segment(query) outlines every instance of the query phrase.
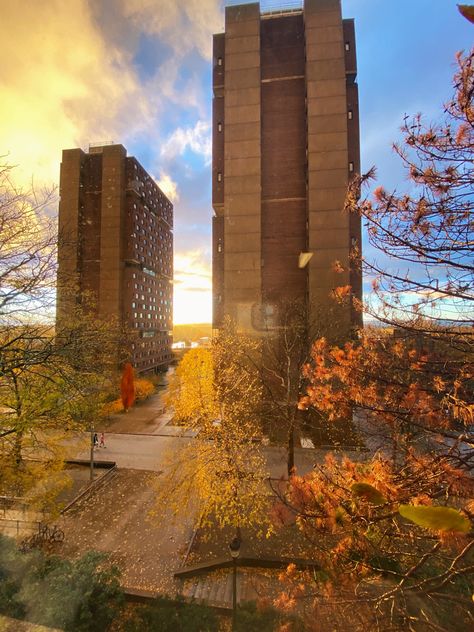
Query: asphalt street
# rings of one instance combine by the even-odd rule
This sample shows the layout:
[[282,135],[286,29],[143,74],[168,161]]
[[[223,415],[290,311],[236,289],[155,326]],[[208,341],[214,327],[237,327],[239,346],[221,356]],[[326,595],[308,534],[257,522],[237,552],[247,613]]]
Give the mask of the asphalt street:
[[[140,434],[106,433],[105,438],[106,448],[95,448],[94,453],[96,459],[116,462],[117,467],[124,469],[136,469],[154,471],[160,471],[165,469],[166,461],[169,456],[177,453],[194,438],[186,436],[148,435]],[[286,452],[284,448],[275,446],[266,446],[262,448],[266,457],[270,476],[275,479],[286,475]],[[299,448],[295,450],[295,461],[298,473],[302,474],[311,470],[316,461],[321,462],[327,452],[319,450]],[[89,460],[89,450],[78,452],[76,458]],[[168,427],[167,431],[174,430],[175,427]],[[182,432],[177,427],[175,432]]]

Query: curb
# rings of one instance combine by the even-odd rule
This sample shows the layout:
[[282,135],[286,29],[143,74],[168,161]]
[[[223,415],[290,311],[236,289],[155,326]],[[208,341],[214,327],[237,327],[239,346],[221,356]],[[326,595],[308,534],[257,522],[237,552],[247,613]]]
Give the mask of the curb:
[[198,520],[197,524],[193,529],[190,540],[187,547],[181,567],[181,569],[185,567],[192,548],[199,530],[201,527],[201,516]]
[[[116,466],[116,461],[94,460],[94,469],[97,468],[110,469]],[[67,464],[77,465],[90,466],[90,460],[86,459],[72,459],[64,462]]]
[[[149,591],[128,589],[122,589],[126,602],[129,603],[142,604],[147,605],[153,603],[157,597],[165,597],[170,601],[175,603],[177,608],[193,603],[200,603],[197,601],[192,599],[182,598],[173,598],[168,595],[160,593],[154,593]],[[204,604],[210,609],[215,611],[216,613],[230,616],[232,613],[232,609],[227,607]]]
[[300,569],[322,570],[320,565],[314,561],[296,558],[268,558],[240,557],[235,560],[227,558],[218,558],[212,561],[200,563],[186,568],[182,568],[174,572],[174,577],[178,579],[186,579],[207,574],[218,569],[231,568],[235,565],[240,568],[256,568],[283,569],[293,564]]

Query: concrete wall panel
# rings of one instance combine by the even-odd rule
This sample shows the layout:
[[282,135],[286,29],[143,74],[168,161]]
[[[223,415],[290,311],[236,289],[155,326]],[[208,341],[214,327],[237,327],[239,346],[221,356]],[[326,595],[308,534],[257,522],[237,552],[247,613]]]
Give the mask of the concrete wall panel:
[[[323,97],[328,98],[336,98],[340,96],[345,98],[346,94],[346,90],[345,79],[329,79],[316,82],[311,82],[308,86],[308,98],[319,98]],[[340,113],[335,111],[333,112],[329,112],[329,114]]]
[[226,254],[235,253],[243,253],[250,254],[260,252],[260,231],[253,233],[237,233],[235,232],[231,234],[226,233],[225,238],[226,239],[225,246],[225,250]]
[[226,70],[225,81],[225,90],[230,89],[230,90],[237,89],[242,89],[255,87],[260,84],[260,70],[259,66],[254,68],[249,68],[237,69],[227,72]]
[[347,186],[347,168],[342,169],[319,170],[313,170],[308,173],[308,186],[309,190],[314,191],[324,187],[325,189],[336,188],[341,188],[345,189]]
[[257,104],[260,105],[260,87],[252,87],[247,89],[235,90],[226,90],[226,106],[230,108],[234,106],[245,106]]
[[329,129],[332,132],[345,132],[347,129],[347,112],[336,114],[320,115],[316,116],[312,114],[308,116],[308,129],[314,134],[326,133]]
[[260,49],[260,40],[259,35],[255,35],[251,36],[237,37],[228,38],[226,44],[226,50],[228,54],[232,54],[255,51],[259,53]]
[[258,222],[260,223],[260,212],[255,212],[255,208],[260,206],[261,198],[260,191],[253,193],[229,194],[227,191],[224,209],[224,215],[230,219],[235,216],[236,217],[255,214],[253,215],[258,218]]
[[255,253],[234,253],[230,252],[225,254],[226,270],[236,272],[246,270],[246,271],[259,272],[261,265],[261,261],[259,257],[256,257]]
[[340,114],[346,113],[346,105],[345,82],[339,82],[343,93],[335,96],[324,96],[317,98],[312,98],[308,97],[308,108],[311,112],[313,116],[323,115]]
[[260,193],[260,178],[259,174],[248,176],[249,175],[236,176],[226,176],[225,185],[227,195],[237,194]]
[[253,122],[260,122],[260,104],[246,105],[242,105],[233,107],[229,107],[226,101],[225,108],[225,120],[228,125]]
[[226,221],[225,228],[227,235],[258,233],[260,232],[260,218],[256,217],[253,215],[244,215],[238,216],[234,215],[233,217],[226,217],[225,220]]
[[320,189],[310,191],[309,193],[308,206],[309,212],[316,211],[328,211],[335,210],[342,213],[344,207],[344,203],[346,195],[346,189],[334,189],[318,188]]
[[259,51],[253,51],[255,50],[247,52],[240,52],[233,54],[226,54],[226,70],[230,71],[235,70],[239,70],[249,68],[260,68],[260,56]]
[[[333,132],[311,133],[308,136],[308,153],[343,150],[347,152],[347,127],[345,132]],[[309,156],[309,168],[311,171],[311,160],[312,156]]]
[[310,166],[312,170],[328,170],[344,168],[345,171],[347,156],[347,152],[344,150],[336,150],[332,151],[314,152]]
[[[309,81],[319,81],[339,78],[344,80],[345,76],[345,67],[341,60],[336,59],[311,61],[309,58],[308,60],[306,76]],[[307,54],[311,54],[311,45],[307,50]]]
[[260,175],[261,164],[260,163],[260,156],[255,158],[243,158],[227,159],[225,162],[225,172],[229,177],[233,176],[250,175]]

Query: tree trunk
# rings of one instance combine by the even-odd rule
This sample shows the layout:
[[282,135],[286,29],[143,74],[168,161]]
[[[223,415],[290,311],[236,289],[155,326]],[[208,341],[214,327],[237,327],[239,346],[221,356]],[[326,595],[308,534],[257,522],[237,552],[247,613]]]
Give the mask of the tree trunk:
[[287,444],[287,465],[288,479],[294,474],[294,469],[295,465],[294,460],[294,431],[293,424],[291,424],[288,431]]
[[19,467],[22,462],[22,448],[23,432],[19,430],[16,434],[14,442],[13,453],[14,458],[16,466]]

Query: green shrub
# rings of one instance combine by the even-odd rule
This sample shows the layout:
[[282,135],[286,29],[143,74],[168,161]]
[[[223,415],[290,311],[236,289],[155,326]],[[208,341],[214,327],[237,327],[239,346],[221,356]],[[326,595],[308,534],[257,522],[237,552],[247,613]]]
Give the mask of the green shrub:
[[0,536],[0,614],[17,618],[25,619],[33,623],[62,629],[66,632],[105,632],[119,612],[123,602],[123,594],[120,587],[118,569],[106,565],[106,556],[90,551],[76,561],[69,561],[56,556],[50,556],[38,550],[25,554],[19,552],[13,540]]
[[135,611],[134,616],[125,623],[125,632],[219,632],[219,621],[214,611],[209,607],[194,603],[187,604],[182,600],[173,600],[166,597],[157,597],[152,604],[139,607]]

